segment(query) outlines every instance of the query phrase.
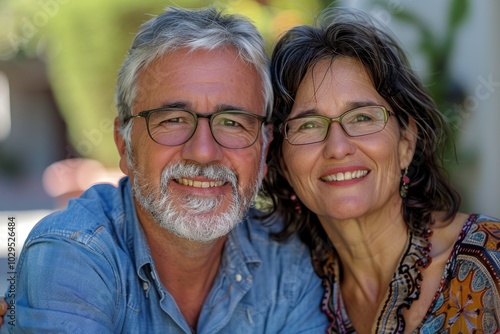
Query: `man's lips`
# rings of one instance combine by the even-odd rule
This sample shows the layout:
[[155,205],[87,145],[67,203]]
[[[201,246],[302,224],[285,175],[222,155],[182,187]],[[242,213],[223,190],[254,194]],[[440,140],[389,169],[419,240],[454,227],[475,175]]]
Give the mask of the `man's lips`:
[[354,179],[362,178],[368,174],[368,170],[356,170],[354,171],[340,172],[321,177],[321,180],[328,182],[333,181],[346,181]]
[[178,178],[180,179],[175,179],[176,182],[183,185],[198,188],[205,188],[218,187],[222,186],[227,182],[219,180],[205,181],[194,180],[186,178]]

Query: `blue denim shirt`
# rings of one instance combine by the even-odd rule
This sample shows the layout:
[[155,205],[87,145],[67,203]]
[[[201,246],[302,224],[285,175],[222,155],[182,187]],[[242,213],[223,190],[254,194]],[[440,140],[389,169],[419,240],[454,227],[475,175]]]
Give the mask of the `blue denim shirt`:
[[[94,186],[77,199],[71,201],[67,209],[48,216],[35,226],[28,238],[19,259],[18,266],[15,312],[16,324],[13,329],[7,324],[2,327],[1,333],[66,333],[192,333],[172,296],[159,280],[149,248],[134,208],[129,180],[124,177],[117,188],[108,184]],[[269,232],[280,227],[280,222],[267,226],[258,220],[248,218],[231,232],[226,243],[220,268],[211,290],[203,305],[195,333],[323,333],[328,323],[320,308],[322,293],[321,282],[312,269],[308,249],[297,239],[284,243],[275,242],[269,236]]]

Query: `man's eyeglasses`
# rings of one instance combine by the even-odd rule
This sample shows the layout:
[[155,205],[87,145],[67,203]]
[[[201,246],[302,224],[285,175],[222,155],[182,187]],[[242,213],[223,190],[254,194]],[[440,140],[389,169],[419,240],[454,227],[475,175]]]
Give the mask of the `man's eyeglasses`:
[[306,116],[302,116],[290,119],[280,125],[280,130],[284,135],[287,141],[293,145],[304,145],[316,143],[324,141],[328,135],[331,122],[338,122],[348,136],[355,137],[367,135],[382,131],[385,127],[391,113],[384,106],[366,106],[347,111],[337,117],[333,118],[318,115]]
[[216,142],[223,147],[233,149],[240,149],[248,147],[254,144],[258,137],[262,125],[265,121],[266,117],[247,112],[235,110],[229,110],[217,112],[207,115],[197,113],[185,110],[167,107],[143,111],[135,115],[129,117],[124,121],[127,122],[133,118],[138,118],[143,117],[146,119],[147,129],[152,140],[159,144],[166,146],[176,146],[184,144],[192,137],[196,130],[199,118],[205,118],[209,120],[210,129],[213,137]]

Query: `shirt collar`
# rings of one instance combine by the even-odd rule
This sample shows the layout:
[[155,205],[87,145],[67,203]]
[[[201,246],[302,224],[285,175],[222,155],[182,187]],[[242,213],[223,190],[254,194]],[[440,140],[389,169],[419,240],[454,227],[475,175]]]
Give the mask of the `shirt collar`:
[[153,262],[148,244],[147,243],[143,229],[138,218],[132,193],[131,183],[129,177],[125,177],[119,182],[123,193],[123,198],[125,226],[124,236],[125,235],[127,242],[127,247],[130,254],[132,254],[134,259],[136,272],[143,281],[149,280],[149,277],[145,277],[149,274],[150,270],[148,267],[152,268]]
[[243,221],[236,226],[230,233],[227,240],[225,248],[225,253],[232,259],[241,261],[240,265],[253,264],[258,266],[261,262],[261,260],[251,241],[252,238],[251,233],[251,224],[257,223],[251,216],[251,211],[243,220]]
[[[136,271],[140,278],[145,281],[150,281],[151,277],[151,270],[154,270],[154,264],[147,241],[137,215],[129,178],[126,177],[120,181],[122,186],[124,199],[125,225],[126,225],[127,245],[131,254],[134,254]],[[252,216],[252,210],[247,215],[229,234],[224,249],[224,253],[221,265],[224,270],[252,273],[254,269],[260,265],[261,260],[251,241],[251,231],[250,224],[259,224]]]

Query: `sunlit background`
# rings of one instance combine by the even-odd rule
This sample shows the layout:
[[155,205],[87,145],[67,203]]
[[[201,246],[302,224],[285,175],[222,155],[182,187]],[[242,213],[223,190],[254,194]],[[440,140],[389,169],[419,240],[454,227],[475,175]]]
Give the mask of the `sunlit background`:
[[[70,197],[75,196],[94,182],[115,182],[121,175],[117,169],[118,157],[112,136],[113,122],[116,112],[114,101],[115,78],[128,47],[139,25],[169,5],[194,8],[212,4],[251,18],[265,38],[269,52],[280,33],[292,26],[311,23],[318,12],[329,5],[360,8],[368,12],[390,28],[408,51],[412,64],[454,126],[456,139],[456,160],[450,157],[447,166],[454,183],[464,197],[463,210],[479,212],[500,217],[500,178],[496,175],[500,161],[500,44],[497,36],[500,29],[500,2],[496,0],[435,0],[347,1],[306,0],[225,0],[213,1],[191,0],[166,1],[152,0],[0,0],[0,275],[6,272],[6,261],[1,260],[6,248],[8,217],[16,217],[18,253],[31,226],[42,216],[64,205]],[[0,287],[2,291],[5,284],[1,276]]]

